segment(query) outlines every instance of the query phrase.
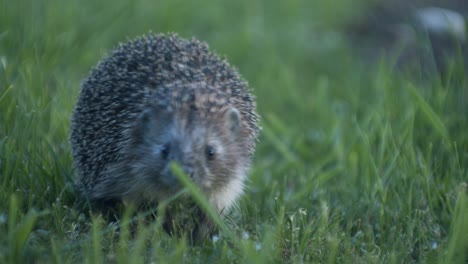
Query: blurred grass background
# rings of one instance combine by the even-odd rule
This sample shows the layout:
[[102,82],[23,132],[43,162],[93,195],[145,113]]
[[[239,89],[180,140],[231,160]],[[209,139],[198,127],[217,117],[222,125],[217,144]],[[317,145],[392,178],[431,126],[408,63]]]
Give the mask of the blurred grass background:
[[[0,0],[0,262],[20,263],[25,262],[112,262],[249,262],[381,263],[422,262],[462,263],[468,261],[468,202],[467,198],[468,166],[468,93],[465,63],[461,51],[449,59],[444,70],[424,69],[424,65],[436,62],[431,56],[418,60],[409,69],[399,70],[398,49],[381,59],[371,59],[357,47],[374,44],[366,34],[353,38],[348,35],[383,3],[376,1],[301,0],[285,1],[89,1],[60,1]],[[176,32],[187,38],[194,37],[207,42],[213,50],[226,57],[249,82],[256,95],[263,128],[247,191],[237,210],[230,215],[230,226],[240,238],[233,241],[221,235],[192,247],[184,237],[172,237],[161,230],[160,223],[141,223],[131,232],[127,223],[131,216],[127,215],[118,223],[110,223],[95,215],[90,216],[71,188],[73,171],[67,138],[71,113],[83,79],[98,60],[119,43],[148,32]],[[421,42],[423,48],[431,44]]]

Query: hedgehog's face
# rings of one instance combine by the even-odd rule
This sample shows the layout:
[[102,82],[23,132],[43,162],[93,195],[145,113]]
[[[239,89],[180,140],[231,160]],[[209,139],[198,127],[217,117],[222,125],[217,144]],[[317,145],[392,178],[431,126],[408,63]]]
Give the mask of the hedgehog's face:
[[169,112],[159,112],[151,109],[144,112],[140,118],[134,141],[135,154],[133,168],[134,176],[139,178],[137,182],[144,184],[145,193],[141,194],[147,198],[159,200],[167,197],[180,189],[180,185],[169,167],[172,162],[177,162],[188,176],[193,180],[210,199],[218,199],[217,194],[223,191],[228,192],[227,187],[233,184],[237,186],[236,193],[241,191],[246,164],[248,160],[246,154],[244,140],[241,135],[241,117],[237,109],[231,107],[225,110],[215,113],[208,118],[199,116],[195,110],[189,113]]

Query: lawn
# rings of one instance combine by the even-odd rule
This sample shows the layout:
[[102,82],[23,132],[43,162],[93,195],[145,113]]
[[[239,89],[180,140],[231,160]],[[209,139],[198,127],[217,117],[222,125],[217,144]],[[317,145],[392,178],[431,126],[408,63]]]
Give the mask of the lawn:
[[[449,61],[444,72],[422,70],[417,64],[408,70],[396,70],[395,57],[370,61],[353,49],[353,43],[342,33],[348,24],[367,13],[368,5],[364,0],[270,1],[151,1],[147,0],[121,1],[0,0],[0,263],[180,263],[283,263],[466,263],[468,258],[468,81],[465,62],[457,57]],[[73,188],[73,169],[68,138],[71,115],[82,81],[97,62],[119,43],[149,32],[175,32],[186,38],[195,37],[208,43],[211,49],[226,57],[248,81],[256,96],[262,130],[246,191],[237,208],[224,220],[228,229],[217,233],[209,239],[192,244],[185,235],[170,235],[162,229],[160,217],[152,222],[144,221],[146,212],[126,212],[115,222],[91,210]]]

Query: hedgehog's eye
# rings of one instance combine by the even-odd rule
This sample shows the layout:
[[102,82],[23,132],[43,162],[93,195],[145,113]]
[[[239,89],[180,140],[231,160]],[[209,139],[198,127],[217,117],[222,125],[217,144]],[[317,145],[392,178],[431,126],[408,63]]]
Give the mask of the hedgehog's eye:
[[213,160],[214,159],[216,155],[216,151],[214,147],[210,145],[209,144],[206,148],[206,155],[209,160]]
[[167,143],[163,145],[160,151],[161,155],[163,159],[167,159],[169,155],[170,151],[170,145],[171,144]]

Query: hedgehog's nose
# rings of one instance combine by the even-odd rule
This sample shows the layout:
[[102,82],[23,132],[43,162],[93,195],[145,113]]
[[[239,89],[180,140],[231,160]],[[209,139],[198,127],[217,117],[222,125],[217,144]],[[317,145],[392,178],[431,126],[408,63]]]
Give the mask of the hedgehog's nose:
[[184,172],[191,178],[193,178],[194,171],[192,166],[185,165],[183,168]]

